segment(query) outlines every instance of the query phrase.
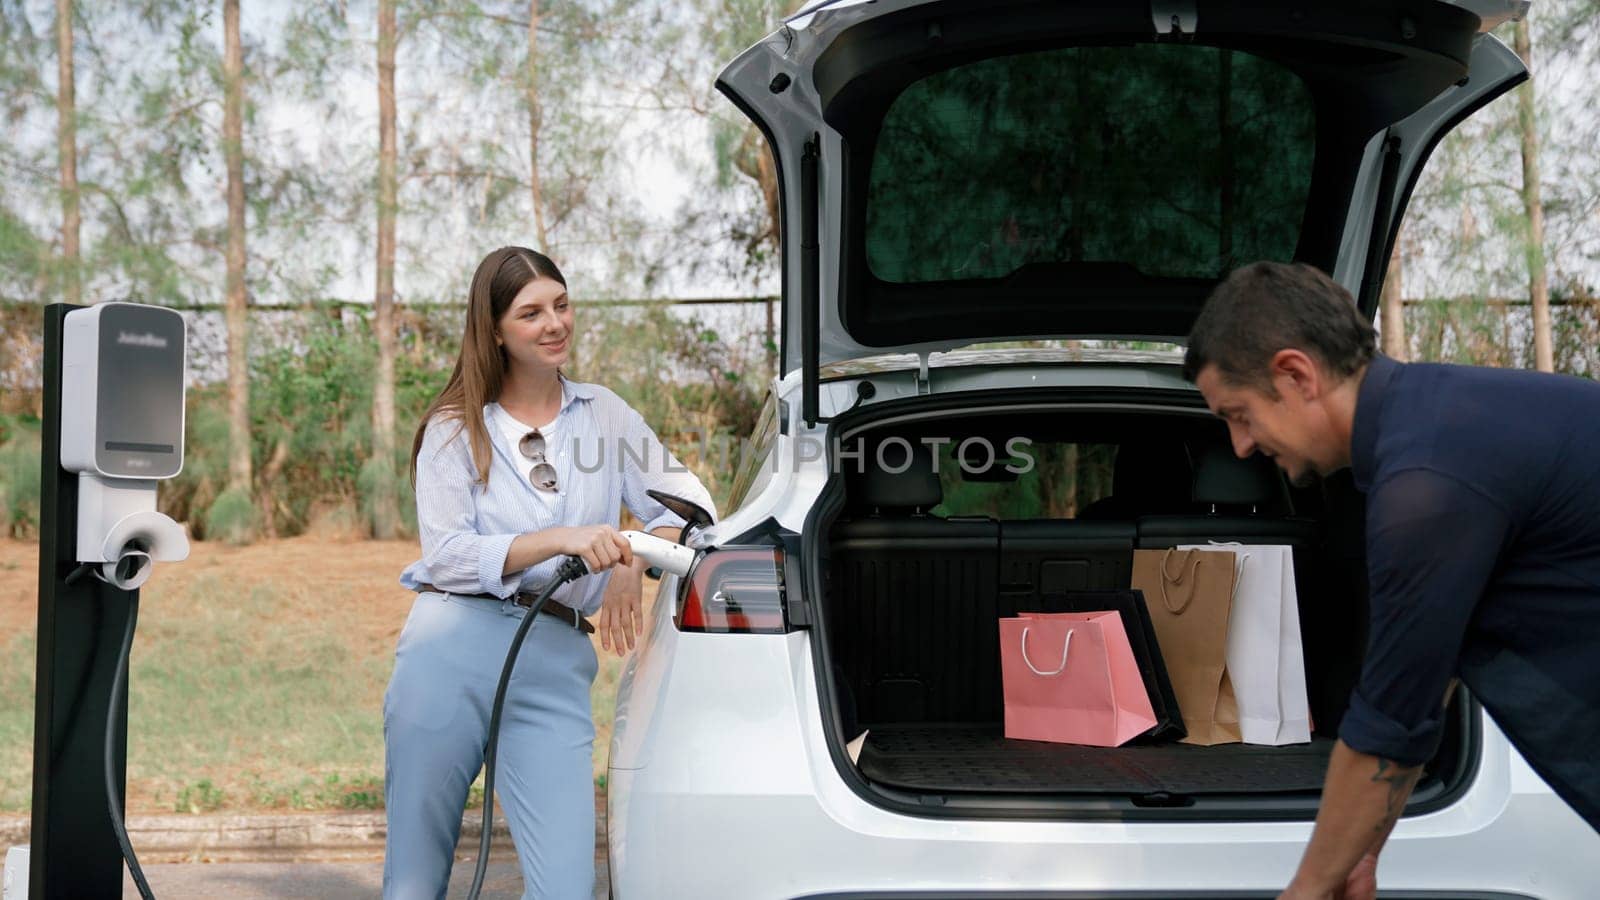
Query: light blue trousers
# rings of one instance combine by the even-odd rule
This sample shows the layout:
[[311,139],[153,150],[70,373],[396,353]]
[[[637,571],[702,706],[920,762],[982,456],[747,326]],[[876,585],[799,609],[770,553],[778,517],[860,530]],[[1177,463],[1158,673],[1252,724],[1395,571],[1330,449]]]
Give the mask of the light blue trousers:
[[[395,668],[384,699],[387,831],[383,886],[384,898],[444,898],[469,788],[481,769],[494,694],[510,642],[526,611],[509,603],[424,592],[418,596],[398,640]],[[553,617],[540,616],[523,643],[508,690],[499,733],[496,779],[496,815],[507,819],[524,878],[524,897],[539,900],[592,900],[595,830],[590,689],[597,671],[597,658],[587,635]]]

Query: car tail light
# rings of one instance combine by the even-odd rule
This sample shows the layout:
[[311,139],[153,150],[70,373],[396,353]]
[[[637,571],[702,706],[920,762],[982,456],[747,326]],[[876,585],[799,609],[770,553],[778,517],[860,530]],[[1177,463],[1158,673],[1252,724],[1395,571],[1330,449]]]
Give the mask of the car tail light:
[[783,550],[773,547],[725,547],[706,551],[682,585],[675,620],[680,630],[688,632],[733,633],[784,633],[788,630],[785,613],[784,561]]

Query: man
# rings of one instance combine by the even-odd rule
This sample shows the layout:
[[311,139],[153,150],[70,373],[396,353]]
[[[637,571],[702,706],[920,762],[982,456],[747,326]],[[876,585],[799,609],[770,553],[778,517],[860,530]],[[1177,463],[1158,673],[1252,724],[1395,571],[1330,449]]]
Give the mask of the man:
[[1368,651],[1332,756],[1313,836],[1285,898],[1374,896],[1377,856],[1442,733],[1444,701],[1459,676],[1531,765],[1590,825],[1600,831],[1600,679],[1593,674],[1600,645],[1600,383],[1564,376],[1460,366],[1401,364],[1375,353],[1374,331],[1345,290],[1313,267],[1262,262],[1235,271],[1213,292],[1191,333],[1183,371],[1227,425],[1236,454],[1265,453],[1298,485],[1348,466],[1366,499],[1366,533],[1371,622]]

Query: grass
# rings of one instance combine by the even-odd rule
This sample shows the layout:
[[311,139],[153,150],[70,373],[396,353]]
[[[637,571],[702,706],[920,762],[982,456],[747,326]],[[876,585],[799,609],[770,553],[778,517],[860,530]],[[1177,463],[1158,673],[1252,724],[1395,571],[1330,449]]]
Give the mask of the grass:
[[[381,809],[383,805],[382,696],[392,669],[394,639],[406,615],[411,596],[394,586],[394,574],[415,556],[415,543],[397,541],[338,544],[299,538],[241,548],[223,547],[219,542],[196,542],[192,560],[157,573],[142,593],[139,627],[131,656],[128,755],[130,813]],[[33,599],[18,597],[0,621],[0,814],[24,813],[30,808],[34,666]],[[624,660],[603,654],[591,699],[597,728],[593,770],[599,782],[608,750],[616,685]],[[27,556],[0,546],[0,565],[15,565]],[[468,807],[481,807],[481,775]],[[37,553],[36,546],[10,541],[10,546]],[[346,573],[330,586],[329,568]]]
[[263,584],[240,592],[220,575],[205,575],[177,596],[154,594],[145,599],[130,668],[128,763],[130,808],[204,812],[243,807],[300,810],[381,806],[382,796],[382,723],[379,703],[392,660],[353,653],[348,638],[326,616],[306,615],[289,592]]
[[33,633],[17,633],[0,642],[0,812],[24,812],[30,807],[31,791],[31,774],[34,667],[36,641]]

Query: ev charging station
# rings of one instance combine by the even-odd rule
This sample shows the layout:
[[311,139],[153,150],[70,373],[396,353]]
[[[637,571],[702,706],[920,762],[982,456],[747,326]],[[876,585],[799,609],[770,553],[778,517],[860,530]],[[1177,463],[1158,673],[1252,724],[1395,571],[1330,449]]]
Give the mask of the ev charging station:
[[86,307],[57,303],[44,308],[44,390],[41,473],[39,591],[31,843],[26,852],[11,854],[6,863],[7,900],[122,896],[124,853],[117,827],[125,797],[127,696],[126,651],[140,593],[155,563],[186,559],[190,548],[182,527],[156,510],[157,484],[180,473],[183,461],[187,325],[177,310],[127,303],[105,303]]

